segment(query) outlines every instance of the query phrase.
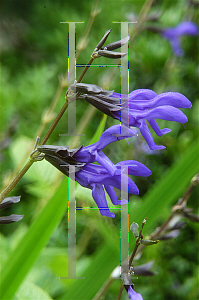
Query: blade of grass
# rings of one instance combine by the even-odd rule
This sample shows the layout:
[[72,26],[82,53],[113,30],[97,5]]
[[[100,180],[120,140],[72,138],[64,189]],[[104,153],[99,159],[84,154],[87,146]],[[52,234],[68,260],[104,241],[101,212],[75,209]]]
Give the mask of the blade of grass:
[[34,221],[30,227],[28,231],[19,243],[16,248],[13,252],[9,257],[2,270],[1,283],[0,299],[4,300],[7,299],[12,299],[16,292],[18,288],[22,282],[35,261],[38,257],[42,249],[48,241],[52,233],[55,228],[59,223],[63,216],[67,208],[68,202],[68,178],[65,178],[55,193],[44,208],[39,215]]
[[98,141],[102,133],[103,133],[107,118],[107,115],[104,114],[96,131],[94,135],[89,143],[89,145],[90,145]]
[[168,207],[175,204],[180,197],[181,197],[188,187],[193,176],[198,172],[199,166],[198,161],[199,145],[198,141],[194,142],[191,145],[183,155],[183,156],[176,161],[163,175],[160,179],[149,191],[143,198],[143,204],[139,207],[137,211],[130,211],[130,221],[135,222],[141,224],[142,220],[147,216],[147,222],[145,228],[148,232],[153,225],[154,228],[154,223],[156,219],[158,219],[165,207]]

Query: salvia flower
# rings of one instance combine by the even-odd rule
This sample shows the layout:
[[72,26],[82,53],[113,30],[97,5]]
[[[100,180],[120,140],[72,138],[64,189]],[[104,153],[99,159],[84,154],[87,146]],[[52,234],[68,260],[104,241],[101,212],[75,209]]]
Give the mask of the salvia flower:
[[[19,221],[23,218],[24,215],[19,215],[13,214],[9,216],[6,216],[0,217],[0,224],[8,224]],[[6,208],[10,206],[15,203],[18,203],[20,200],[20,196],[16,196],[18,197],[8,197],[4,199],[3,200],[0,204],[0,209]]]
[[[154,91],[147,89],[138,89],[130,93],[129,96],[113,92],[105,91],[96,93],[94,92],[86,93],[78,95],[77,99],[84,99],[107,115],[119,120],[121,119],[121,111],[127,117],[121,121],[127,126],[131,126],[139,128],[142,135],[148,144],[151,150],[155,150],[164,149],[165,147],[161,145],[156,145],[150,132],[146,120],[150,124],[152,128],[159,137],[171,131],[169,128],[160,129],[155,119],[160,119],[184,123],[188,120],[185,114],[177,108],[190,108],[192,105],[190,101],[182,94],[175,92],[168,92],[157,95]],[[76,83],[76,90],[79,92],[79,87]]]
[[143,300],[143,299],[140,293],[136,293],[132,287],[133,286],[129,286],[128,289],[128,293],[129,299],[134,300]]
[[130,275],[124,272],[123,274],[122,272],[122,279],[123,285],[127,292],[128,292],[129,298],[129,299],[134,300],[143,300],[142,296],[141,295],[141,294],[135,292],[134,287],[134,283],[133,285],[131,279]]
[[168,28],[162,31],[162,36],[168,40],[169,40],[170,43],[174,53],[178,56],[182,56],[184,53],[184,52],[181,46],[181,36],[186,35],[191,35],[193,36],[198,35],[198,26],[194,23],[190,21],[186,21],[178,24],[176,27],[172,28]]
[[147,29],[151,31],[159,33],[164,38],[168,40],[169,41],[173,51],[175,55],[180,56],[181,56],[185,53],[184,52],[181,45],[181,36],[186,35],[196,36],[199,32],[198,27],[194,22],[189,21],[185,21],[180,23],[175,27],[163,29],[152,26],[147,26]]
[[[103,152],[102,150],[110,143],[130,137],[134,136],[137,133],[131,129],[130,130],[124,126],[114,125],[103,132],[98,142],[91,145],[85,147],[81,146],[81,147],[75,149],[71,149],[67,146],[54,146],[50,145],[40,146],[37,149],[41,152],[45,153],[45,159],[51,162],[50,160],[53,160],[53,157],[56,157],[55,163],[57,168],[60,167],[61,172],[66,171],[64,174],[68,175],[68,171],[67,164],[71,165],[75,165],[79,168],[83,167],[85,163],[89,163],[98,162],[102,166],[112,175],[117,171],[117,168]],[[120,134],[122,129],[122,135]]]
[[[105,194],[104,189],[105,189],[114,205],[124,204],[128,202],[128,199],[124,199],[120,201],[117,197],[113,187],[117,188],[124,191],[121,180],[121,173],[124,180],[128,182],[128,193],[137,195],[140,192],[135,184],[127,175],[142,176],[150,176],[151,172],[147,167],[140,163],[135,161],[124,161],[119,163],[115,165],[117,169],[114,175],[111,175],[105,168],[101,166],[88,163],[83,167],[80,171],[76,172],[76,181],[81,185],[92,190],[92,195],[102,215],[105,215],[113,218],[115,215],[109,211]],[[126,169],[121,167],[127,165],[128,165],[128,174],[125,175]]]
[[[136,161],[130,160],[119,162],[115,166],[102,151],[105,146],[115,141],[134,135],[134,130],[128,130],[126,135],[120,135],[121,129],[121,125],[115,125],[106,130],[101,136],[98,142],[89,146],[85,147],[82,146],[76,149],[70,149],[66,146],[39,146],[37,149],[44,154],[44,158],[66,175],[69,176],[69,169],[70,165],[75,165],[75,180],[81,185],[92,190],[92,195],[102,215],[112,217],[116,216],[109,211],[104,189],[105,189],[114,205],[126,203],[128,199],[119,201],[113,187],[120,189],[123,189],[121,181],[121,177],[123,176],[124,180],[128,181],[128,192],[131,194],[138,194],[139,190],[135,184],[127,175],[142,176],[147,176],[151,175],[151,171],[142,164]],[[97,162],[101,165],[91,164],[94,162]],[[128,174],[127,173],[126,165],[128,165]]]

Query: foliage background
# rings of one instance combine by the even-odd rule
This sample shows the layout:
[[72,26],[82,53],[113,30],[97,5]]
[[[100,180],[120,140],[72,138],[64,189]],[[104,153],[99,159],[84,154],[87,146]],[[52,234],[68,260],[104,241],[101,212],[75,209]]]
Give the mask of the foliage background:
[[[86,28],[94,1],[39,1],[12,0],[3,2],[1,17],[1,103],[2,107],[0,120],[1,126],[1,178],[4,186],[8,181],[10,174],[18,165],[38,129],[44,110],[49,107],[58,86],[60,75],[67,73],[67,42],[68,26],[59,21],[85,21],[76,25],[77,45]],[[172,132],[160,138],[154,136],[156,143],[166,145],[166,149],[157,153],[149,151],[141,137],[130,141],[130,149],[125,140],[106,147],[105,152],[114,163],[121,160],[134,159],[143,163],[153,171],[147,182],[145,178],[133,178],[140,191],[139,197],[130,196],[130,210],[139,211],[143,203],[143,197],[150,189],[155,189],[156,185],[184,154],[198,137],[198,70],[197,58],[198,52],[198,39],[194,37],[184,37],[182,43],[185,55],[177,59],[172,52],[169,43],[158,35],[147,31],[142,31],[135,38],[129,49],[130,71],[129,89],[148,88],[158,93],[169,91],[180,92],[189,98],[193,105],[191,110],[185,110],[189,120],[185,130],[181,124],[163,121],[159,122],[160,126],[172,128]],[[119,248],[120,212],[115,210],[116,217],[112,220],[102,217],[98,211],[77,211],[77,253],[78,257],[77,272],[78,276],[92,271],[94,275],[89,277],[89,281],[79,280],[59,280],[59,276],[67,276],[67,211],[38,257],[30,267],[27,275],[15,294],[14,299],[91,299],[110,273],[109,268],[104,265],[106,255],[115,255],[119,264],[119,257],[115,250]],[[140,292],[145,300],[150,299],[196,299],[198,278],[198,233],[197,224],[188,222],[178,238],[146,249],[139,263],[155,260],[153,269],[159,273],[153,277],[140,277],[136,282],[136,291]],[[18,223],[1,227],[1,267],[7,268],[7,259],[12,260],[16,246],[24,247],[20,242],[54,193],[58,191],[63,178],[53,167],[42,161],[35,163],[13,191],[11,195],[21,195],[21,203],[3,211],[3,216],[13,213],[24,214],[23,220]],[[120,39],[120,26],[111,21],[127,21],[130,13],[137,16],[143,7],[144,1],[102,1],[98,3],[99,12],[95,17],[84,48],[80,54],[77,64],[86,64],[94,48],[107,29],[113,28],[108,40],[110,42]],[[151,9],[149,15],[160,14],[157,26],[167,27],[176,26],[179,22],[189,19],[196,22],[199,12],[185,0],[166,1],[156,0]],[[91,67],[84,78],[83,82],[97,84],[111,90],[120,91],[120,69]],[[177,202],[177,198],[171,203],[163,206],[161,213],[147,215],[151,225],[145,226],[144,233],[148,234],[168,217],[172,205]],[[103,114],[95,110],[92,118],[78,144],[88,145],[100,123]],[[71,141],[66,137],[58,136],[67,132],[67,112],[48,141],[49,144],[67,144]],[[77,186],[77,206],[95,207],[90,191]],[[116,299],[120,285],[120,280],[116,280],[103,298],[108,300]],[[88,104],[80,101],[77,105],[77,121],[86,116]],[[187,205],[197,211],[198,187],[196,186]],[[59,98],[54,112],[58,112],[63,104],[66,86]],[[78,287],[85,291],[85,298],[80,294],[73,297]],[[108,117],[105,129],[117,123]],[[95,63],[115,63],[103,57]],[[67,185],[65,190],[60,201],[67,201]],[[108,261],[113,270],[116,266],[115,261]],[[77,79],[81,72],[81,68],[77,68]],[[123,293],[122,299],[128,299],[127,294]],[[181,187],[184,193],[189,185]],[[135,221],[130,213],[130,223]],[[168,198],[172,191],[168,188]],[[154,199],[158,204],[162,199]],[[36,239],[33,247],[38,243]],[[133,24],[130,29],[133,32]],[[63,196],[65,192],[66,200]]]

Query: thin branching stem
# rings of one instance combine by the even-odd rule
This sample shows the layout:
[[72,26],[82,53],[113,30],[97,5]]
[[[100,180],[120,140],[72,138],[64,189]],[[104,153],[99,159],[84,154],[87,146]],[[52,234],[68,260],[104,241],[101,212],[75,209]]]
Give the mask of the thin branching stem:
[[[34,162],[35,161],[33,157],[29,159],[29,160],[26,164],[22,169],[15,177],[11,182],[3,191],[0,195],[0,203],[2,202],[4,198],[8,195],[20,180],[28,170]],[[68,99],[66,96],[66,100],[60,111],[51,125],[41,142],[40,145],[44,145],[47,141],[54,130],[56,126],[60,120],[66,110],[68,106]],[[92,62],[93,62],[94,58],[91,58],[88,63],[86,67],[84,69],[77,82],[81,82],[84,76]],[[35,154],[35,155],[39,154],[39,152]]]
[[[148,218],[146,218],[142,221],[142,225],[139,233],[139,236],[137,237],[134,249],[129,260],[128,268],[130,269],[132,263],[137,251],[140,244],[140,240],[144,239],[143,238],[143,236],[142,232],[143,228],[146,223],[146,219]],[[123,290],[124,286],[123,288],[123,283],[121,283],[120,289],[118,295],[117,300],[120,300],[121,298],[121,297]]]

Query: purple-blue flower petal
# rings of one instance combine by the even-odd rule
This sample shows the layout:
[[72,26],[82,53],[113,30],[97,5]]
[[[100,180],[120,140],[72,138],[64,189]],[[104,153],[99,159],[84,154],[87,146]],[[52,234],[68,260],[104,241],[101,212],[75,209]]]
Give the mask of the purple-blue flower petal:
[[149,110],[142,111],[138,110],[130,110],[129,118],[129,122],[130,126],[134,126],[133,123],[134,123],[134,119],[138,120],[141,119],[152,119],[156,118],[157,119],[161,119],[170,121],[174,121],[182,123],[186,123],[188,120],[186,116],[183,112],[176,108],[171,106],[162,106]]
[[[92,145],[90,146],[93,146],[93,149],[101,150],[107,146],[109,144],[113,142],[115,142],[122,139],[134,136],[136,133],[134,130],[126,128],[125,126],[118,125],[114,125],[109,128],[104,132],[103,133],[100,138],[99,141]],[[122,132],[122,137],[121,135]],[[116,136],[117,135],[119,136]]]
[[182,48],[181,49],[181,44],[180,37],[183,35],[198,35],[199,32],[198,27],[195,23],[189,21],[185,21],[178,24],[177,26],[173,28],[169,28],[162,30],[162,36],[167,39],[168,39],[173,49],[174,53],[178,56],[182,56],[184,52]]
[[184,55],[184,50],[182,48],[181,43],[181,39],[178,37],[171,37],[169,40],[174,53],[178,56],[179,56],[179,57]]
[[131,286],[128,286],[128,291],[129,299],[134,300],[143,300],[143,299],[140,293],[136,293]]
[[132,100],[149,100],[154,98],[158,95],[155,92],[149,89],[138,89],[133,91],[129,94],[129,98],[130,102]]
[[183,35],[198,35],[199,32],[198,27],[194,22],[189,21],[185,21],[180,23],[175,27],[175,31],[176,35],[180,36]]
[[[149,89],[138,89],[133,91],[129,94],[129,100],[140,100],[140,99],[144,100],[148,100],[152,99],[158,95],[153,91]],[[111,97],[120,98],[128,100],[128,96],[127,95],[113,92],[110,96]]]
[[143,99],[141,98],[136,101],[133,101],[133,99],[129,98],[129,108],[132,109],[142,109],[140,110],[154,108],[159,106],[163,106],[167,105],[172,106],[178,108],[191,108],[192,105],[190,101],[183,95],[179,93],[173,92],[165,92],[167,93],[162,93],[159,95],[150,100]]
[[[121,173],[116,175],[112,176],[103,168],[100,168],[101,166],[89,164],[86,164],[80,171],[76,173],[76,179],[82,186],[90,188],[93,183],[105,184],[110,185],[117,188],[121,190],[121,189],[124,190],[121,183]],[[123,173],[122,177],[123,175],[124,180],[128,180],[128,186],[130,195],[131,194],[136,194],[136,196],[139,192],[139,191],[135,183],[129,178],[125,175]]]
[[95,157],[95,161],[96,161],[102,166],[112,175],[114,175],[116,169],[114,165],[111,161],[102,151],[98,152],[96,151]]
[[117,196],[112,186],[108,185],[105,184],[104,186],[106,191],[108,194],[110,198],[112,203],[115,205],[117,205],[128,204],[128,200],[124,199],[122,200],[118,200]]
[[[121,175],[114,175],[114,177],[107,176],[105,179],[105,183],[121,190],[125,191],[125,187],[124,189],[121,182]],[[129,178],[125,175],[123,173],[123,180],[128,181],[128,190],[129,194],[139,195],[139,191],[135,183]]]
[[171,129],[167,128],[165,128],[161,130],[158,125],[156,121],[153,119],[147,119],[147,120],[155,132],[158,136],[161,136],[170,132],[171,131],[172,131]]
[[104,190],[103,186],[99,184],[92,184],[92,194],[93,198],[95,201],[100,211],[101,215],[113,218],[115,217],[114,213],[111,213],[108,207],[108,206]]
[[150,149],[153,150],[160,150],[166,148],[165,146],[161,145],[155,145],[155,143],[153,138],[145,121],[146,120],[142,120],[141,123],[140,127],[140,131],[142,135],[148,144]]
[[134,136],[136,133],[135,131],[131,129],[124,126],[119,125],[115,125],[105,130],[107,131],[103,132],[98,142],[95,143],[91,145],[84,147],[81,148],[75,153],[74,158],[80,162],[88,163],[97,162],[107,169],[110,173],[112,175],[114,174],[115,170],[113,163],[110,160],[101,150],[107,146],[109,144],[118,140],[121,140],[125,138]]
[[[125,160],[127,161],[122,161],[116,164],[116,165],[119,169],[124,165],[128,165],[128,173],[130,175],[136,176],[140,176],[147,177],[151,175],[152,173],[145,165],[139,162],[132,160]],[[124,173],[127,169],[127,168],[126,167],[123,171]],[[126,172],[125,174],[127,174]]]

